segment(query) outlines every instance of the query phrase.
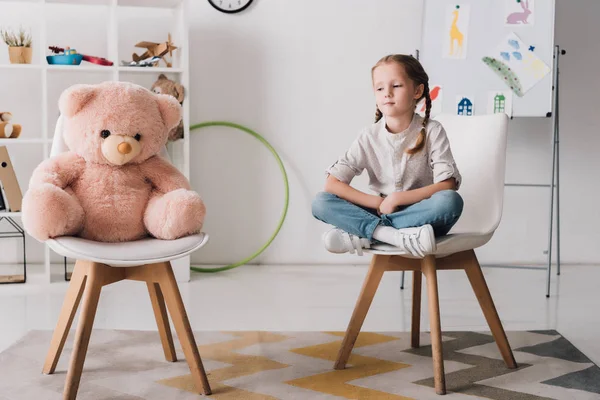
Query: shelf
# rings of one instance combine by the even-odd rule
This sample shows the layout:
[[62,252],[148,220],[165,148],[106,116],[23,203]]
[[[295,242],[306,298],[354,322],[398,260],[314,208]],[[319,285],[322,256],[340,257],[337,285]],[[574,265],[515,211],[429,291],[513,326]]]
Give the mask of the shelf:
[[0,64],[0,69],[28,70],[52,70],[67,71],[87,71],[98,72],[96,71],[110,72],[114,71],[115,67],[113,66],[103,66],[91,64],[87,65],[84,64],[80,65],[54,65],[24,64]]
[[63,71],[76,71],[99,72],[110,72],[114,71],[115,67],[113,66],[104,66],[89,64],[91,65],[47,65],[43,67],[50,71],[54,70]]
[[[38,70],[42,69],[42,66],[38,64],[0,64],[0,69],[8,69],[29,70]],[[4,1],[5,0],[0,0],[0,2]]]
[[154,67],[129,67],[122,66],[118,67],[119,72],[142,73],[182,73],[184,69],[178,68]]
[[53,139],[34,138],[30,139],[20,138],[13,139],[7,138],[0,138],[0,145],[15,144],[36,144],[51,143]]
[[106,5],[106,6],[110,5],[111,1],[109,0],[46,0],[44,1],[48,4],[59,4],[82,5]]
[[[0,0],[0,3],[30,3],[34,4],[36,3],[40,4],[44,3],[49,4],[65,4],[79,6],[84,6],[89,5],[96,6],[100,5],[107,6],[111,6],[111,0]],[[182,2],[182,0],[117,0],[117,5],[121,7],[138,7],[161,8],[166,8],[168,9],[178,7]]]
[[[22,212],[4,212],[0,211],[0,217],[20,217],[22,214]],[[0,0],[1,1],[3,0]]]
[[141,7],[164,8],[174,8],[178,6],[182,3],[182,0],[117,0],[117,6],[134,7]]
[[[49,160],[60,94],[74,83],[95,84],[106,81],[119,81],[132,82],[148,88],[161,72],[188,88],[190,84],[189,55],[189,17],[186,13],[192,1],[206,1],[202,0],[0,0],[0,9],[7,21],[27,20],[35,40],[34,45],[33,64],[10,64],[6,52],[1,60],[0,73],[7,87],[5,94],[13,90],[21,96],[14,99],[5,95],[14,104],[15,122],[30,120],[31,126],[42,129],[26,129],[19,139],[0,139],[0,146],[5,146],[26,165],[20,167],[23,173],[18,176],[23,192],[28,178],[26,172],[40,159]],[[134,43],[145,40],[166,41],[169,31],[178,49],[171,60],[176,68],[167,68],[163,61],[156,67],[133,67],[120,65],[121,60],[130,60],[134,51],[139,54],[145,49],[135,48]],[[51,65],[46,63],[46,55],[51,55],[47,46],[55,44],[74,48],[88,54],[104,57],[114,62],[114,66],[103,66],[84,61],[79,65]],[[173,163],[189,180],[190,168],[189,164],[190,134],[172,146]],[[38,274],[37,282],[46,284],[62,280],[62,272],[59,277],[53,274],[52,261],[56,256],[47,245],[43,245],[43,273]],[[174,262],[174,271],[177,281],[189,281],[189,256]],[[183,105],[183,120],[186,127],[190,124],[190,102],[186,100]],[[22,212],[0,212],[0,217],[22,218]],[[30,86],[12,85],[26,80]],[[28,284],[34,281],[32,274],[28,274]]]
[[73,71],[96,72],[112,72],[116,69],[121,72],[132,73],[182,73],[184,69],[180,68],[154,67],[144,67],[108,66],[95,65],[91,64],[87,65],[49,65],[27,64],[0,64],[0,69],[31,70],[40,70],[44,69],[50,71]]

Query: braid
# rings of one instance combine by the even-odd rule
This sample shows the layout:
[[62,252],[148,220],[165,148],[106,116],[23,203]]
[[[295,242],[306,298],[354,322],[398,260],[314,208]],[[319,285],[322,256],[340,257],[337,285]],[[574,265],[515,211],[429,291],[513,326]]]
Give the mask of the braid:
[[376,108],[375,119],[375,123],[377,123],[383,116],[381,112],[378,108]]
[[426,105],[426,111],[425,116],[423,120],[421,130],[414,147],[407,150],[406,152],[409,154],[414,154],[418,152],[423,148],[425,144],[426,134],[426,127],[429,121],[431,108],[432,103],[429,91],[428,83],[426,81],[424,84],[424,94]]

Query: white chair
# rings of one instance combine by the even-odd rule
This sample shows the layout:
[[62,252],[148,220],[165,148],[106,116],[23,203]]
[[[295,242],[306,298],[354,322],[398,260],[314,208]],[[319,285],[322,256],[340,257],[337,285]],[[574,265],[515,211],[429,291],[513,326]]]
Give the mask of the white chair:
[[[75,237],[62,237],[51,239],[46,242],[52,250],[65,257],[70,257],[77,260],[68,290],[65,297],[58,323],[55,329],[43,369],[43,373],[50,374],[54,372],[82,296],[83,302],[75,338],[73,350],[64,389],[64,399],[72,399],[76,398],[95,315],[102,287],[125,279],[146,281],[157,324],[166,360],[172,362],[177,361],[165,302],[170,313],[185,356],[191,371],[196,388],[201,393],[209,395],[211,391],[172,268],[170,261],[186,256],[204,246],[208,240],[208,234],[201,233],[170,241],[160,240],[152,238],[122,243],[108,243],[96,242]],[[62,137],[62,121],[59,117],[52,145],[51,157],[67,150]],[[160,154],[168,159],[166,149]]]
[[421,273],[425,275],[427,283],[435,390],[439,394],[446,393],[442,348],[437,276],[437,270],[464,269],[474,291],[506,365],[510,368],[518,367],[515,360],[480,267],[473,249],[488,243],[500,223],[503,203],[508,117],[504,114],[471,117],[450,115],[442,115],[435,118],[445,127],[455,159],[463,178],[459,192],[464,200],[463,214],[448,235],[437,239],[437,252],[420,259],[403,255],[392,246],[380,245],[365,251],[373,254],[369,269],[335,364],[335,369],[344,369],[384,272],[389,271],[413,271],[413,293],[411,343],[412,348],[419,348],[421,289]]

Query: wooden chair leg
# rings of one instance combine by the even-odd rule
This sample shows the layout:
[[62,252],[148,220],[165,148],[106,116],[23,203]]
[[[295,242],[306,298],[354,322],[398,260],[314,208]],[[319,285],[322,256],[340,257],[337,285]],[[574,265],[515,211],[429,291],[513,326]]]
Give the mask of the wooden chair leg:
[[389,256],[373,255],[367,275],[362,287],[361,293],[355,307],[335,363],[334,368],[338,370],[344,369],[369,309],[382,277],[385,271],[384,266],[380,261]]
[[60,314],[58,322],[55,328],[48,353],[43,368],[43,374],[50,374],[54,373],[74,318],[86,285],[87,264],[85,262],[77,261],[74,270],[63,304]]
[[468,278],[475,293],[490,329],[494,337],[501,354],[508,368],[514,369],[518,367],[503,327],[492,298],[491,295],[475,253],[472,251],[472,258],[465,268]]
[[75,338],[73,351],[67,376],[64,391],[64,400],[72,400],[76,399],[78,389],[88,347],[101,290],[104,283],[104,278],[103,274],[106,268],[112,268],[101,264],[90,263],[81,311]]
[[156,268],[155,275],[159,281],[159,285],[170,313],[181,345],[190,369],[196,388],[205,395],[211,395],[211,390],[191,327],[175,277],[170,262],[156,264]]
[[413,271],[413,283],[412,306],[411,340],[411,348],[420,348],[420,328],[421,306],[422,273],[421,271]]
[[167,312],[163,295],[159,286],[157,283],[147,282],[147,285],[151,301],[161,340],[166,361],[173,362],[177,361],[174,345]]
[[434,373],[434,378],[435,390],[437,394],[442,395],[446,394],[445,377],[443,359],[443,351],[441,333],[440,313],[438,291],[436,261],[434,256],[428,255],[422,261],[422,271],[426,278],[428,294],[430,321],[430,328],[432,347],[432,354]]

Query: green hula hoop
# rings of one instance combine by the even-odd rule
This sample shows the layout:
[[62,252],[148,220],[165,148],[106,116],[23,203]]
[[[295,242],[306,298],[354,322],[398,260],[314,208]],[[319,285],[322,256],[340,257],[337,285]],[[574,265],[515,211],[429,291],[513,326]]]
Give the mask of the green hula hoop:
[[190,132],[197,129],[216,126],[231,127],[246,132],[261,142],[272,154],[276,160],[283,177],[285,194],[284,203],[284,208],[275,231],[264,245],[252,255],[240,261],[223,267],[215,268],[202,268],[193,265],[189,267],[194,272],[211,273],[218,272],[232,269],[244,265],[262,253],[272,242],[279,232],[282,226],[287,214],[289,202],[289,186],[287,174],[282,161],[273,147],[262,136],[250,129],[238,124],[222,121],[210,121],[208,122],[200,123],[190,126]]

